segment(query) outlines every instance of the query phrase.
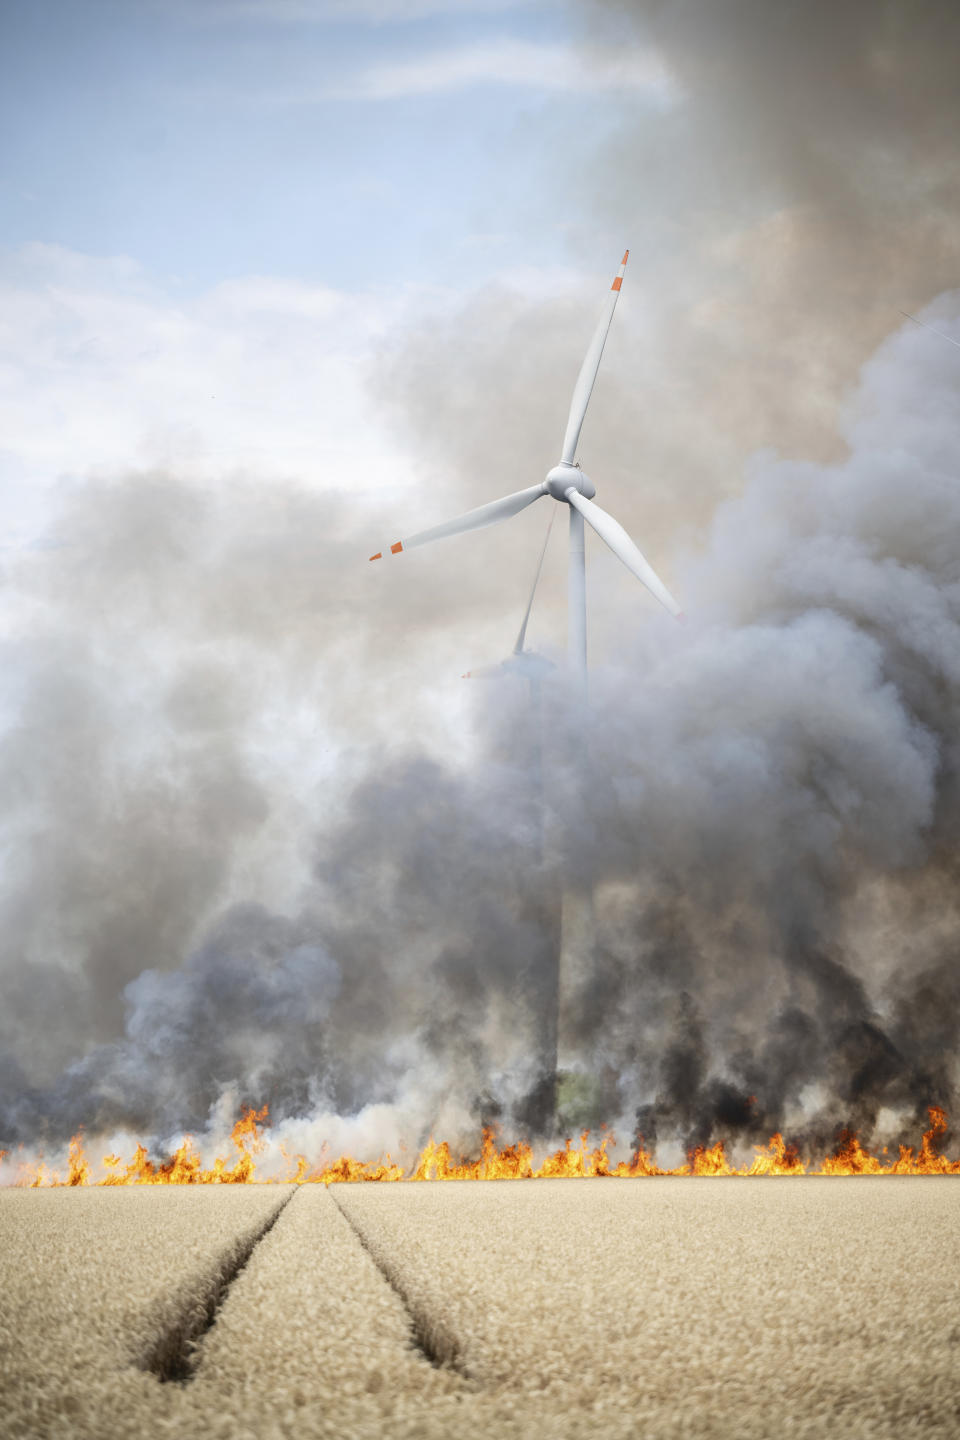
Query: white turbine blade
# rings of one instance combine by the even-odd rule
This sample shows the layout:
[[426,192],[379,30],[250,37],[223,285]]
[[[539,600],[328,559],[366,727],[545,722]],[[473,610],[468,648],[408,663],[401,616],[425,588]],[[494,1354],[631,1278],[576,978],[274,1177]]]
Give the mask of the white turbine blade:
[[552,529],[553,522],[557,512],[555,507],[552,512],[540,553],[532,586],[527,606],[514,648],[513,655],[518,655],[524,650],[525,637],[535,595]]
[[563,445],[561,463],[572,464],[575,458],[580,433],[600,363],[605,343],[616,305],[629,254],[626,250],[618,274],[614,279],[599,323],[584,360],[573,393]]
[[[396,542],[388,547],[391,554],[397,554],[403,551],[432,541],[490,525],[514,516],[546,493],[546,486],[542,483],[477,508],[455,519]],[[383,551],[368,557],[372,560],[382,559]]]
[[624,529],[614,518],[593,502],[586,499],[571,487],[566,497],[571,505],[582,514],[585,520],[623,563],[670,612],[676,618],[683,619],[683,613],[668,590]]

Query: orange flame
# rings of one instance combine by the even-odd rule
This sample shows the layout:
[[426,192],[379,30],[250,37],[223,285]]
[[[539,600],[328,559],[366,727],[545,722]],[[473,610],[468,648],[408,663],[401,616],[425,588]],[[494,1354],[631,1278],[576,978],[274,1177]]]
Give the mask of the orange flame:
[[796,1147],[787,1145],[779,1131],[772,1136],[766,1147],[755,1146],[755,1157],[746,1173],[753,1175],[796,1175],[805,1173],[805,1166],[798,1153]]
[[665,1176],[927,1175],[960,1174],[960,1160],[949,1160],[939,1152],[949,1124],[943,1108],[929,1107],[930,1127],[923,1135],[919,1151],[901,1144],[896,1160],[872,1155],[851,1131],[842,1131],[835,1151],[812,1168],[806,1165],[795,1148],[776,1132],[765,1146],[756,1146],[753,1160],[736,1167],[730,1163],[722,1140],[709,1147],[696,1147],[682,1166],[662,1169],[642,1144],[630,1160],[612,1164],[608,1153],[615,1136],[606,1132],[599,1145],[589,1149],[590,1131],[584,1131],[577,1149],[570,1140],[535,1167],[532,1147],[525,1140],[500,1146],[493,1130],[485,1127],[478,1160],[454,1159],[449,1143],[429,1140],[409,1171],[388,1156],[372,1163],[345,1156],[311,1168],[303,1154],[291,1157],[280,1147],[288,1170],[284,1176],[258,1177],[255,1156],[264,1151],[268,1106],[258,1111],[248,1108],[234,1126],[230,1139],[237,1152],[233,1165],[220,1156],[207,1169],[189,1134],[169,1159],[154,1163],[141,1142],[126,1165],[118,1155],[107,1155],[102,1163],[107,1175],[93,1182],[80,1133],[70,1141],[66,1180],[39,1163],[32,1173],[23,1173],[16,1184],[36,1188],[51,1186],[274,1183],[335,1183],[562,1178],[639,1178]]
[[[125,1165],[117,1155],[107,1155],[102,1161],[107,1176],[93,1183],[100,1186],[134,1185],[250,1183],[254,1181],[256,1167],[253,1155],[262,1151],[266,1143],[261,1132],[269,1113],[266,1104],[259,1112],[248,1108],[232,1128],[231,1139],[238,1152],[235,1164],[230,1168],[226,1159],[218,1157],[210,1169],[204,1169],[201,1156],[194,1146],[192,1138],[188,1134],[169,1160],[156,1164],[150,1160],[147,1148],[142,1142],[137,1145],[132,1159]],[[62,1182],[57,1171],[48,1175],[42,1162],[32,1176],[22,1176],[17,1184],[36,1188],[61,1185],[86,1186],[90,1184],[90,1167],[85,1154],[82,1137],[79,1133],[71,1140],[68,1153],[69,1169],[67,1179]]]

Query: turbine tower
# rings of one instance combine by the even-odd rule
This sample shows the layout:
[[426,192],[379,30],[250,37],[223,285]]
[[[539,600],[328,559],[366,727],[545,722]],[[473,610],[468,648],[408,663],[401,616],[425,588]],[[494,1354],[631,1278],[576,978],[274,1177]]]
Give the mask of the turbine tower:
[[[585,563],[585,521],[623,564],[676,619],[683,619],[680,607],[626,531],[613,516],[593,502],[597,490],[576,459],[581,431],[622,284],[629,253],[625,252],[574,386],[560,458],[541,483],[473,509],[459,517],[394,542],[386,550],[393,555],[438,540],[507,520],[547,496],[569,508],[568,603],[568,650],[574,711],[582,710],[586,700],[587,647]],[[562,1067],[574,1057],[576,1044],[576,993],[588,975],[593,933],[592,896],[574,876],[563,886],[562,949],[558,980],[560,1017],[558,1027],[559,1062]],[[526,619],[515,654],[522,653]],[[385,551],[378,551],[370,560],[382,559]]]
[[516,741],[530,750],[520,756],[529,769],[533,832],[535,837],[534,864],[527,869],[525,884],[525,905],[539,943],[533,942],[518,982],[525,1004],[529,1007],[534,1025],[539,1120],[541,1130],[552,1131],[555,1112],[563,897],[551,868],[545,865],[547,812],[543,773],[544,723],[542,686],[556,666],[544,656],[526,646],[526,638],[533,605],[556,514],[555,506],[541,547],[528,600],[512,652],[506,659],[470,670],[461,678],[473,680],[504,681],[513,678],[527,683],[530,720],[512,744],[511,759],[517,760]]

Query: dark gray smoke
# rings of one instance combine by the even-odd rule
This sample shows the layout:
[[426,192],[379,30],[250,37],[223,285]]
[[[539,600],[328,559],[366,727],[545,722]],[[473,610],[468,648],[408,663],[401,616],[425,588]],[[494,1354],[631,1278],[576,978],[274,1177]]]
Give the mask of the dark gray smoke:
[[[620,923],[616,949],[624,958],[639,945],[656,986],[653,1010],[638,1008],[635,1022],[673,1034],[648,1082],[657,1095],[638,1123],[652,1135],[667,1124],[698,1143],[717,1131],[755,1134],[787,1123],[818,1140],[844,1122],[870,1132],[884,1111],[921,1113],[928,1103],[950,1103],[956,1072],[955,958],[958,734],[958,455],[960,373],[947,346],[914,330],[887,344],[871,362],[843,426],[849,457],[837,467],[758,462],[745,495],[718,512],[707,562],[686,580],[702,625],[673,653],[636,651],[634,690],[618,674],[596,711],[605,721],[597,769],[610,783],[601,803],[616,836],[598,880],[637,867],[657,904]],[[643,746],[643,772],[627,778],[621,757]],[[935,993],[942,1005],[932,1034]]]

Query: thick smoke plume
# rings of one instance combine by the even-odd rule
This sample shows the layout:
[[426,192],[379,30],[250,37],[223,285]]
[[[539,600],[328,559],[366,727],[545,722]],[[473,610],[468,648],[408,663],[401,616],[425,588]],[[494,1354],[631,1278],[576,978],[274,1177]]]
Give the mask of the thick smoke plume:
[[[38,887],[27,905],[22,884],[8,901],[1,1132],[4,1144],[61,1139],[77,1126],[165,1135],[203,1125],[226,1093],[296,1125],[316,1115],[401,1114],[412,1145],[445,1113],[464,1129],[484,1118],[536,1130],[536,1007],[556,949],[551,897],[569,863],[597,887],[598,947],[582,1007],[582,1066],[590,1082],[572,1091],[570,1121],[635,1120],[645,1139],[763,1138],[778,1126],[817,1143],[845,1124],[892,1136],[929,1103],[953,1101],[960,1006],[955,963],[960,621],[960,378],[948,346],[914,327],[893,337],[869,363],[844,425],[849,456],[836,466],[756,460],[744,495],[720,508],[705,555],[686,564],[681,584],[694,619],[685,632],[657,615],[623,633],[620,659],[594,671],[590,740],[576,766],[546,703],[547,862],[537,866],[538,816],[531,716],[523,690],[484,691],[485,754],[449,763],[401,746],[332,789],[296,900],[282,910],[234,902],[216,918],[219,870],[267,820],[269,790],[224,717],[245,698],[233,672],[174,673],[163,718],[177,742],[124,733],[146,675],[100,670],[95,645],[69,663],[58,643],[25,681],[22,725],[7,736],[8,813],[33,847],[21,852],[22,878]],[[170,583],[209,542],[198,524],[171,534],[184,497],[173,482],[149,482],[159,569],[137,565],[127,616],[147,626],[150,654],[179,653],[193,626],[215,636],[222,574],[187,601]],[[70,543],[83,548],[78,570],[116,573],[121,518],[137,487],[80,495],[42,569],[63,579]],[[37,627],[60,598],[34,576]],[[123,1007],[123,1025],[93,1014],[89,993]],[[71,607],[102,604],[69,585]],[[302,514],[281,549],[293,555]]]

